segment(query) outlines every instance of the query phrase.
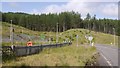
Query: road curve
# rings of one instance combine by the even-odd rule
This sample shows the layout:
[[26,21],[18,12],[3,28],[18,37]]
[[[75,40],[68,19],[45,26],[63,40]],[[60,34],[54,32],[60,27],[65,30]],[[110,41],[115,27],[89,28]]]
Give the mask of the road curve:
[[120,49],[119,49],[115,47],[105,45],[101,44],[96,44],[95,46],[100,54],[101,58],[100,56],[98,63],[99,63],[99,66],[118,66],[119,65],[120,67],[120,64],[118,62],[119,58],[118,60],[118,55],[120,55]]

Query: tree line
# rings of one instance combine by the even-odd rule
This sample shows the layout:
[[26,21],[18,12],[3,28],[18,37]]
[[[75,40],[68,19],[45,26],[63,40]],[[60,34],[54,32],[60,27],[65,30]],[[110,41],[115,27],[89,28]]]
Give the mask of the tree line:
[[81,16],[81,14],[77,12],[72,11],[70,12],[62,12],[58,14],[57,13],[41,14],[40,15],[30,14],[19,12],[9,12],[5,13],[1,12],[2,14],[2,21],[4,22],[11,23],[10,20],[12,20],[12,23],[16,25],[19,25],[32,30],[37,31],[54,31],[54,33],[57,29],[57,24],[58,26],[58,31],[61,32],[69,29],[78,28],[82,28],[91,30],[99,32],[107,33],[112,34],[120,35],[120,24],[119,20],[107,19],[106,18],[102,19],[98,19],[97,20],[96,15],[92,16],[88,13],[86,16],[86,18],[82,19]]

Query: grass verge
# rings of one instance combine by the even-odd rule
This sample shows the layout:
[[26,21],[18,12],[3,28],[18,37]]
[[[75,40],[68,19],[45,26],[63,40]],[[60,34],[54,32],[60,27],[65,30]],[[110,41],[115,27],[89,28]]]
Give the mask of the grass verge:
[[66,46],[57,48],[52,48],[44,49],[41,53],[37,54],[24,57],[18,57],[16,60],[8,61],[4,63],[3,62],[3,66],[22,66],[24,63],[24,66],[85,66],[87,61],[90,60],[88,61],[92,61],[92,58],[91,58],[96,51],[96,48],[94,47],[89,46],[85,45],[86,46],[79,46],[77,47],[74,45],[70,46]]

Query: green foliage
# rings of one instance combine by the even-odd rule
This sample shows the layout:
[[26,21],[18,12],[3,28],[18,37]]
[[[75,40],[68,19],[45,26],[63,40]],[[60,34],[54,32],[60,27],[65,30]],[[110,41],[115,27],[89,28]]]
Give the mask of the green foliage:
[[11,45],[11,42],[2,42],[2,46],[7,46]]
[[56,31],[57,25],[58,22],[59,30],[61,32],[69,29],[78,28],[82,28],[92,30],[99,32],[107,33],[112,34],[114,34],[114,32],[113,28],[115,28],[115,33],[116,35],[120,35],[120,29],[119,24],[120,24],[119,20],[105,19],[106,18],[102,19],[97,19],[96,16],[97,15],[91,16],[89,13],[87,14],[85,19],[83,19],[81,18],[81,14],[80,14],[77,12],[71,11],[73,12],[62,12],[58,14],[50,14],[52,13],[46,14],[36,15],[32,14],[20,13],[16,12],[18,13],[7,12],[9,13],[1,13],[3,14],[2,16],[3,22],[7,22],[10,23],[10,20],[14,20],[12,22],[13,24],[22,26],[31,30],[40,31]]
[[10,48],[2,48],[2,62],[8,62],[6,61],[16,60],[16,57],[13,51],[12,52]]

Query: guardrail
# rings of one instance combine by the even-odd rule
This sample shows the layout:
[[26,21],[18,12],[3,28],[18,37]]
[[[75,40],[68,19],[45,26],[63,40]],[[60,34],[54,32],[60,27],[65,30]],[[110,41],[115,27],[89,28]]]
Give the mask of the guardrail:
[[25,56],[33,54],[36,54],[40,52],[45,48],[50,48],[57,47],[61,47],[67,45],[71,45],[72,44],[70,41],[69,43],[65,43],[55,44],[48,44],[44,45],[32,46],[14,46],[12,50],[11,46],[2,46],[2,53],[3,57],[5,55],[13,55],[14,54],[16,56]]

